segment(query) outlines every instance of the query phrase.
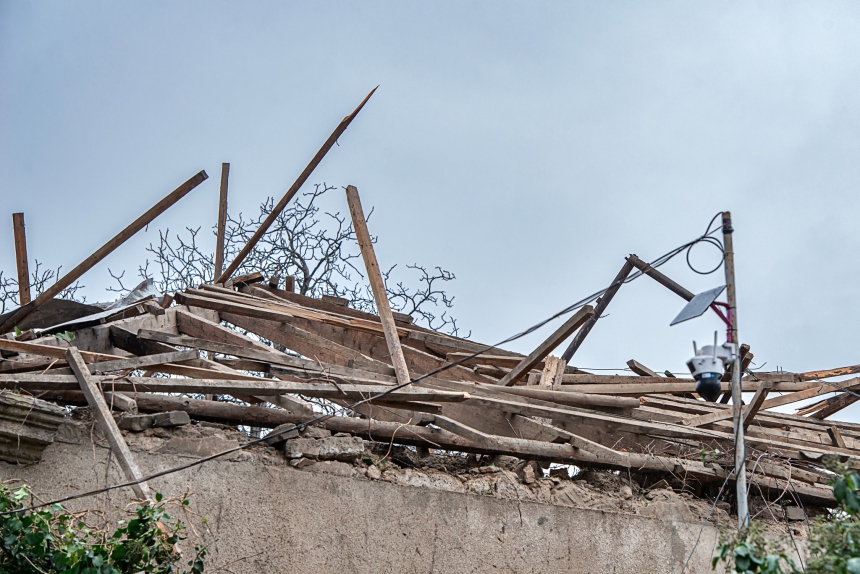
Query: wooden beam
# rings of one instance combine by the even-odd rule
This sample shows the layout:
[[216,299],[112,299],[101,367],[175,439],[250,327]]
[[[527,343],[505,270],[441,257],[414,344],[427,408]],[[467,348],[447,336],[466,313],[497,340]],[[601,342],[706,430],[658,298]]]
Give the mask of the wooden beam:
[[846,392],[836,396],[832,400],[828,400],[827,404],[821,409],[810,415],[810,418],[819,420],[823,420],[832,415],[857,402],[858,398],[856,394]]
[[23,306],[31,302],[29,278],[28,261],[25,230],[24,213],[13,213],[13,227],[16,258],[17,273],[19,297],[19,305]]
[[287,204],[299,190],[314,170],[361,110],[376,90],[375,87],[364,99],[353,112],[344,118],[331,134],[285,194],[272,209],[269,214],[224,272],[215,279],[214,283],[224,283],[239,267],[283,210]]
[[743,408],[742,418],[744,431],[746,431],[765,400],[770,389],[773,385],[773,383],[762,383],[754,395],[749,404]]
[[695,294],[686,289],[647,263],[643,261],[634,254],[631,254],[626,260],[637,268],[644,274],[655,280],[688,302],[694,298]]
[[661,378],[657,373],[635,360],[632,359],[627,362],[628,367],[635,373],[640,376],[654,377]]
[[[25,342],[8,340],[0,337],[0,349],[8,351],[12,351],[46,357],[61,359],[66,358],[66,348],[30,342]],[[82,351],[81,355],[87,362],[92,363],[102,361],[112,361],[118,359],[119,357],[107,354]]]
[[397,378],[399,384],[406,384],[411,380],[392,313],[386,287],[379,267],[356,186],[349,185],[346,189],[346,195],[356,236],[365,265],[374,299]]
[[[74,373],[80,388],[83,392],[91,409],[108,441],[115,456],[126,477],[130,481],[138,481],[144,476],[138,467],[118,427],[98,386],[97,380],[92,377],[79,351],[72,346],[66,352],[66,359]],[[146,482],[139,482],[130,486],[138,498],[142,500],[152,500],[152,494]]]
[[562,356],[566,363],[569,363],[575,353],[584,341],[590,331],[594,326],[624,282],[634,267],[630,261],[626,261],[613,281],[600,298],[597,299],[597,304],[588,320],[574,338]]
[[28,305],[21,307],[0,326],[0,334],[10,331],[25,318],[79,279],[82,275],[93,267],[139,231],[148,225],[158,216],[181,199],[208,177],[204,170],[200,172],[178,187],[93,253],[77,266],[58,280]]
[[586,305],[581,308],[545,340],[528,356],[523,360],[497,383],[503,386],[510,386],[514,384],[548,355],[561,343],[577,329],[592,318],[595,312],[593,307]]
[[834,445],[835,446],[841,448],[847,448],[844,440],[841,435],[839,428],[834,425],[828,428],[827,431]]
[[542,371],[538,385],[552,389],[561,384],[563,375],[566,367],[566,362],[562,359],[549,354],[544,361],[545,365]]
[[[249,377],[220,378],[231,374],[209,370],[209,378],[171,378],[127,377],[118,379],[108,378],[111,390],[124,393],[152,392],[218,394],[240,394],[267,397],[272,395],[293,394],[322,398],[341,398],[349,400],[359,400],[391,389],[391,385],[324,382],[312,382],[277,380]],[[21,374],[10,380],[10,375],[3,375],[0,379],[0,387],[25,389],[30,391],[47,390],[75,390],[78,385],[76,377],[65,375],[43,375]],[[470,393],[406,387],[385,395],[386,401],[401,401],[461,402],[469,399]],[[93,381],[98,382],[104,378],[91,376]],[[193,367],[183,367],[187,369],[208,370]]]
[[216,247],[214,265],[214,277],[219,277],[223,272],[223,261],[225,245],[224,246],[227,214],[228,196],[229,163],[222,163],[219,203],[216,238]]
[[[676,393],[695,393],[696,384],[685,380],[664,378],[658,380],[667,382],[655,383],[650,382],[651,378],[642,377],[646,382],[638,384],[631,383],[627,384],[565,384],[559,387],[558,390],[598,394],[609,394],[635,396],[641,396],[651,394]],[[789,392],[805,390],[812,388],[817,388],[817,384],[808,382],[800,383],[774,383],[771,392]],[[761,382],[744,382],[743,387],[743,392],[754,392],[763,384],[770,384]],[[723,392],[730,390],[730,382],[721,383]],[[683,381],[681,382],[668,382],[670,381]]]

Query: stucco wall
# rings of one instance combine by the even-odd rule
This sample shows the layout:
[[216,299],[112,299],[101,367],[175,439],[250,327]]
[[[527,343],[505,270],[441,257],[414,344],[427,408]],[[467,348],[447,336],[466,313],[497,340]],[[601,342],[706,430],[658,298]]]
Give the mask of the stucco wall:
[[[331,476],[293,469],[274,456],[243,452],[229,460],[218,460],[156,480],[151,486],[168,496],[193,492],[191,510],[208,519],[207,525],[193,516],[188,517],[197,532],[182,547],[190,548],[201,539],[213,551],[207,563],[213,568],[225,565],[233,572],[375,573],[380,572],[423,573],[507,572],[528,573],[588,573],[607,572],[678,573],[692,548],[701,524],[681,521],[541,504],[376,482],[358,477]],[[79,425],[48,448],[41,463],[26,467],[0,462],[0,479],[25,479],[42,497],[55,497],[104,485],[108,449],[91,444],[89,430]],[[131,442],[140,466],[147,472],[172,466],[191,460],[184,455],[145,452],[145,446]],[[718,533],[715,528],[705,527],[687,573],[710,573],[709,563]],[[108,511],[128,504],[131,492],[119,491],[69,504],[70,508],[98,507]],[[112,482],[122,479],[114,463],[107,479]]]

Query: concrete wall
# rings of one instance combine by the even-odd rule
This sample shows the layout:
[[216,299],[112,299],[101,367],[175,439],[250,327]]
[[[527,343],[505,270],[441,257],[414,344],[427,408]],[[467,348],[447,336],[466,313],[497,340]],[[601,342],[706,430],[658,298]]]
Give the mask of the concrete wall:
[[[208,519],[207,525],[191,514],[187,518],[197,532],[181,545],[188,550],[201,540],[211,548],[206,571],[227,565],[231,572],[386,573],[464,573],[468,572],[565,573],[679,573],[700,531],[701,524],[471,495],[314,473],[289,468],[276,453],[241,452],[230,460],[218,460],[156,480],[151,486],[168,497],[193,492],[191,510]],[[29,467],[0,462],[0,479],[20,478],[30,484],[41,497],[52,498],[104,485],[108,449],[90,442],[90,429],[79,425],[48,448],[42,462]],[[190,457],[174,454],[145,452],[147,445],[130,442],[145,473],[190,461]],[[706,527],[687,570],[689,574],[711,572],[709,564],[718,534],[714,528]],[[100,508],[109,511],[128,504],[131,492],[119,491],[69,504],[71,509]],[[107,478],[112,483],[122,479],[114,463]]]

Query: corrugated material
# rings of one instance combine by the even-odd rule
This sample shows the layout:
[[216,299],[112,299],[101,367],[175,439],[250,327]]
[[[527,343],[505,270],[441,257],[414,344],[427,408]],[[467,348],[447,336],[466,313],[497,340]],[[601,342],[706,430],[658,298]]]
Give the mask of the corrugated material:
[[65,418],[65,409],[55,404],[33,397],[6,392],[0,392],[0,459],[16,463],[31,463],[40,461],[45,448],[52,443],[59,427]]

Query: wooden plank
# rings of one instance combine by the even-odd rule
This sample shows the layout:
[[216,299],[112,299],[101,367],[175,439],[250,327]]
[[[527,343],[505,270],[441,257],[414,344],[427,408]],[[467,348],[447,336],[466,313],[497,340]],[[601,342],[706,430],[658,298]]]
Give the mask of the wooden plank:
[[[491,366],[511,368],[515,367],[523,360],[524,356],[508,355],[480,354],[476,355],[472,352],[458,352],[445,353],[446,360],[450,362],[461,361],[463,365],[474,365]],[[544,361],[541,361],[534,366],[539,370],[544,368]]]
[[223,273],[223,261],[225,245],[224,244],[227,215],[228,195],[229,163],[222,163],[221,180],[220,184],[219,205],[217,224],[215,257],[214,264],[214,276],[217,277]]
[[637,361],[632,359],[627,362],[628,367],[635,373],[640,376],[645,376],[649,377],[662,378],[657,373],[643,365]]
[[407,384],[411,379],[401,346],[397,328],[394,322],[385,284],[377,260],[356,186],[349,185],[346,189],[346,196],[356,236],[365,266],[372,293],[388,347],[390,356],[399,384]]
[[843,393],[833,399],[831,403],[830,399],[825,407],[809,416],[811,418],[819,420],[823,420],[832,415],[857,402],[858,398],[855,394]]
[[840,368],[806,372],[798,374],[805,380],[810,380],[821,379],[860,373],[860,365],[854,365]]
[[832,392],[832,388],[827,385],[822,385],[802,391],[799,391],[781,396],[768,399],[764,402],[761,408],[764,410],[808,399],[825,393]]
[[16,262],[19,298],[19,305],[23,306],[31,302],[27,252],[24,213],[13,213],[13,228],[16,257]]
[[433,423],[437,426],[452,433],[460,436],[478,445],[488,448],[492,448],[492,436],[471,427],[453,419],[443,416],[435,415]]
[[[547,401],[559,404],[583,407],[602,407],[622,409],[632,409],[640,407],[640,401],[635,398],[606,395],[601,395],[553,390],[531,386],[515,386],[511,387],[499,387],[504,393]],[[478,389],[482,390],[486,387],[482,385]]]
[[632,270],[634,266],[629,261],[625,261],[625,263],[613,281],[600,298],[597,299],[597,304],[590,316],[562,355],[562,357],[568,364],[575,353],[584,341],[590,331],[604,312],[607,306],[623,284],[625,280]]
[[514,384],[524,376],[531,369],[542,360],[577,329],[589,320],[593,315],[595,311],[593,307],[586,305],[581,308],[545,340],[527,357],[523,360],[497,383],[502,386],[509,386]]
[[[95,379],[91,375],[79,351],[72,346],[66,352],[66,359],[74,373],[80,388],[83,392],[97,420],[111,447],[112,451],[125,475],[129,481],[138,481],[144,476],[138,467],[108,407]],[[138,498],[142,500],[152,500],[152,494],[146,482],[139,482],[130,486]]]
[[[67,348],[30,342],[13,341],[0,337],[0,349],[39,356],[61,359],[65,359]],[[114,355],[81,351],[81,355],[86,362],[92,363],[102,361],[109,361],[116,360],[118,357]]]
[[[803,391],[799,391],[780,397],[764,400],[760,406],[760,410],[763,410],[809,398],[821,393],[823,389],[819,386]],[[702,426],[718,421],[731,419],[733,415],[731,408],[710,413],[681,421],[684,424],[690,426]],[[771,391],[773,383],[762,383],[759,390],[765,386]],[[755,395],[752,401],[755,402]]]
[[765,400],[770,389],[773,385],[773,383],[762,383],[754,395],[749,404],[744,407],[742,413],[743,429],[746,431]]
[[[662,378],[663,383],[621,384],[563,384],[558,389],[562,391],[570,390],[584,393],[609,394],[636,396],[641,396],[649,394],[676,393],[695,393],[695,383],[689,383],[682,379],[674,379],[682,382],[667,382],[673,379]],[[789,392],[805,390],[818,387],[817,383],[809,382],[799,383],[773,383],[772,392]],[[743,392],[755,392],[761,384],[769,384],[760,382],[744,382],[743,387]],[[722,392],[730,391],[730,383],[726,382],[722,384]]]
[[357,107],[354,111],[343,119],[308,164],[285,194],[272,209],[269,214],[224,272],[215,279],[215,283],[224,283],[239,267],[258,242],[281,213],[287,204],[298,191],[340,136],[347,128],[376,90],[375,87]]
[[177,308],[176,313],[177,331],[181,334],[200,339],[242,347],[252,348],[265,353],[271,353],[276,352],[273,348],[236,331],[223,326],[219,323]]
[[317,335],[303,330],[290,323],[272,321],[244,316],[226,312],[221,314],[223,319],[241,328],[246,329],[266,339],[311,359],[347,367],[352,359],[361,362],[365,358],[363,354],[351,348],[335,343]]
[[643,261],[634,254],[631,254],[627,259],[632,265],[640,270],[644,274],[655,280],[688,302],[694,298],[694,294],[671,279],[647,263]]
[[593,384],[597,385],[624,384],[673,384],[677,385],[682,384],[696,384],[695,380],[691,378],[667,378],[658,376],[654,377],[649,376],[611,375],[579,374],[564,374],[562,381],[562,385],[570,385],[575,384],[580,385]]
[[844,440],[842,437],[838,427],[834,425],[828,428],[827,431],[834,445],[835,446],[841,448],[847,448]]
[[221,343],[201,338],[184,335],[174,335],[160,331],[142,329],[137,332],[139,337],[147,340],[152,340],[175,345],[209,351],[216,353],[278,364],[294,364],[294,358],[273,348],[264,350],[251,346],[241,346],[233,344]]
[[538,385],[543,387],[547,387],[551,390],[556,386],[561,384],[562,379],[566,366],[566,362],[561,358],[550,355],[545,358],[545,364]]
[[92,363],[88,366],[91,373],[101,373],[113,371],[120,371],[130,369],[137,369],[196,359],[198,355],[195,350],[183,350],[131,358],[104,362]]
[[[310,397],[355,400],[363,399],[392,389],[391,385],[293,381],[264,379],[251,377],[227,379],[216,375],[229,375],[210,370],[210,379],[195,379],[136,377],[128,377],[117,379],[106,379],[89,375],[94,382],[108,380],[112,391],[125,393],[152,392],[218,394],[240,394],[266,397],[283,394],[297,394]],[[22,375],[13,381],[4,378],[0,383],[3,387],[30,390],[75,390],[79,384],[74,377],[65,375],[26,376]],[[469,393],[407,387],[385,394],[385,400],[397,401],[463,402],[469,399]]]
[[68,273],[59,279],[28,305],[20,307],[18,311],[6,320],[0,327],[0,334],[10,331],[33,312],[78,280],[83,274],[93,267],[140,230],[149,224],[158,216],[186,195],[201,183],[207,179],[206,171],[201,171],[173,191],[111,239]]

